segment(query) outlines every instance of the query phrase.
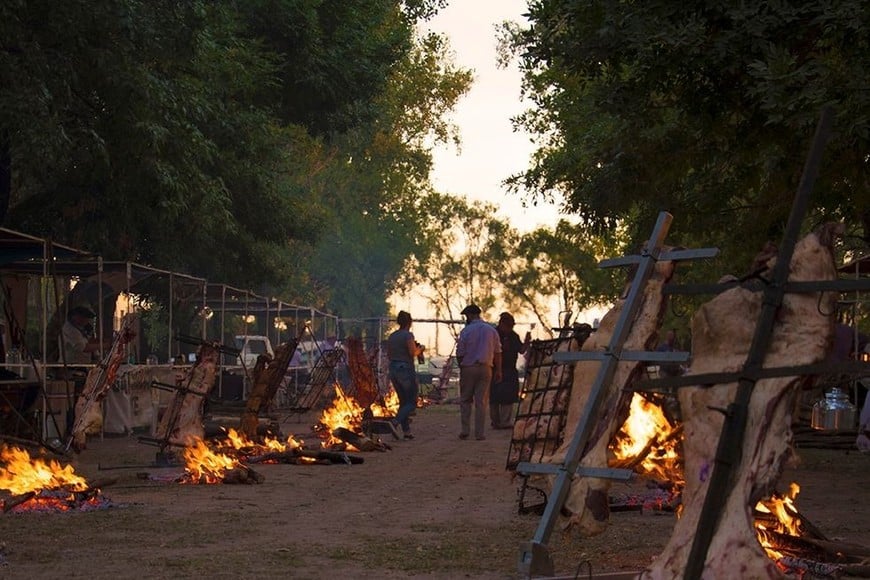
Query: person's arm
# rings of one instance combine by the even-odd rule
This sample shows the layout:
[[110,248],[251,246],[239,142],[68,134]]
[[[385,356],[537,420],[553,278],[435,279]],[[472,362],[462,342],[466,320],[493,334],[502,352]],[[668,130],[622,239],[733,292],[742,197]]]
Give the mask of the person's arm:
[[531,339],[531,332],[527,330],[523,341],[520,345],[518,351],[521,354],[525,354],[528,349],[530,345]]
[[419,345],[415,340],[413,334],[409,334],[407,341],[407,348],[409,353],[411,354],[412,358],[418,358],[422,355],[423,351],[422,345]]

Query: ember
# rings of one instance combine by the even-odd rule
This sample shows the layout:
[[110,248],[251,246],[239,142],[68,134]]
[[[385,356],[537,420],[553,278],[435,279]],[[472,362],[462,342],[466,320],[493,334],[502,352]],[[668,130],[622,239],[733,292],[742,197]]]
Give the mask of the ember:
[[4,512],[12,512],[16,513],[37,511],[44,512],[102,509],[110,506],[111,502],[102,496],[97,486],[90,487],[84,477],[75,474],[72,465],[61,466],[57,461],[31,457],[27,451],[16,447],[2,447],[0,451],[0,463],[5,464],[0,469],[0,488],[9,492],[13,495],[2,502]]

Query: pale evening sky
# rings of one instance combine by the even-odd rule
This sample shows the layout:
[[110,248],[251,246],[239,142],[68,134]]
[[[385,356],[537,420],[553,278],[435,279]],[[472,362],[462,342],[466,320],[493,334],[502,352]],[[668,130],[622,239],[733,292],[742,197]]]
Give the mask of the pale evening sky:
[[523,13],[528,9],[525,0],[454,0],[434,18],[421,26],[421,30],[430,30],[446,35],[454,52],[456,65],[474,71],[474,82],[470,91],[459,103],[450,120],[460,128],[461,148],[441,146],[434,153],[433,183],[438,191],[492,203],[499,207],[501,217],[507,218],[516,229],[526,231],[542,226],[554,227],[560,216],[555,206],[539,201],[537,206],[522,207],[522,195],[508,192],[502,183],[506,178],[527,168],[534,146],[529,135],[515,132],[510,119],[529,107],[520,100],[521,75],[515,62],[507,68],[498,69],[495,26],[506,20],[524,23]]
[[[523,23],[527,6],[525,0],[453,0],[434,19],[421,25],[421,33],[430,30],[448,36],[456,65],[473,71],[474,81],[469,93],[460,100],[449,120],[460,128],[461,148],[442,146],[434,151],[433,183],[437,191],[488,202],[498,207],[498,214],[523,233],[542,226],[554,228],[561,216],[556,206],[540,201],[534,206],[523,207],[521,194],[510,193],[502,183],[507,177],[527,169],[534,145],[529,134],[514,132],[511,120],[530,106],[520,99],[521,75],[515,62],[506,68],[498,68],[496,26],[506,20]],[[447,354],[451,352],[453,340],[442,324],[416,323],[413,328],[416,337],[429,347],[428,354]],[[412,293],[407,296],[394,296],[393,301],[394,310],[407,309],[417,320],[431,316],[419,295]],[[532,319],[517,313],[517,331],[524,335]],[[532,331],[535,338],[544,337],[539,327]],[[491,311],[484,316],[490,320],[495,314]],[[592,314],[581,319],[592,322]],[[552,323],[558,322],[554,311]]]

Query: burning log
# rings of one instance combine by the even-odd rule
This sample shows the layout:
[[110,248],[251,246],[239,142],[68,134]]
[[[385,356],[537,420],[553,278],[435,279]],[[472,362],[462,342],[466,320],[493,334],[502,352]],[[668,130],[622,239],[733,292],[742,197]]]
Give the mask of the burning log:
[[65,510],[84,507],[90,502],[96,500],[101,488],[116,482],[116,478],[99,480],[89,485],[84,478],[76,474],[70,465],[63,466],[56,461],[33,457],[25,450],[13,447],[0,449],[0,461],[3,465],[0,469],[0,488],[13,493],[12,497],[2,502],[4,512],[38,509],[54,509]]
[[266,479],[261,474],[244,465],[235,457],[213,451],[208,446],[203,440],[197,439],[188,447],[183,450],[185,462],[185,473],[178,481],[182,483],[203,484],[226,483],[261,483]]
[[38,493],[38,491],[31,491],[24,494],[13,497],[3,501],[3,512],[7,513],[17,506],[22,504],[34,498]]
[[[752,523],[752,510],[759,499],[769,496],[779,477],[790,452],[792,418],[802,376],[759,380],[754,387],[748,413],[740,463],[734,467],[734,477],[726,497],[722,497],[721,517],[708,549],[702,576],[707,577],[781,578],[782,574],[765,554],[756,538]],[[646,579],[683,577],[707,493],[724,420],[722,411],[736,398],[737,382],[731,384],[684,388],[678,392],[684,423],[685,437],[683,443],[686,481],[683,496],[683,512],[664,551],[641,576]],[[746,361],[762,306],[762,294],[735,286],[701,306],[692,321],[693,353],[692,374],[740,371]],[[831,315],[836,309],[837,293],[785,293],[763,362],[765,367],[812,364],[825,359],[833,338],[833,321]],[[790,265],[789,281],[810,281],[833,280],[837,278],[831,246],[834,228],[829,227],[808,235],[797,243]]]
[[374,440],[364,435],[359,434],[342,427],[340,427],[332,430],[332,435],[342,441],[352,446],[356,449],[363,452],[376,451],[385,452],[390,448],[383,443]]
[[257,471],[245,466],[241,466],[224,471],[222,482],[225,484],[259,484],[265,482],[265,477]]
[[269,452],[261,455],[248,458],[248,463],[276,463],[295,464],[310,463],[333,464],[360,464],[364,463],[364,458],[348,454],[344,452],[338,452],[323,450],[317,450],[300,448],[290,449],[291,450]]
[[[619,361],[611,383],[604,386],[606,390],[597,423],[579,462],[582,467],[608,467],[608,446],[611,440],[628,415],[631,394],[629,386],[644,372],[643,362],[635,361]],[[672,279],[675,268],[674,261],[658,261],[643,291],[642,304],[632,323],[630,332],[623,346],[624,350],[644,351],[654,348],[659,327],[667,305],[666,295],[662,293],[662,286]],[[576,529],[582,535],[595,535],[605,530],[609,516],[607,494],[611,484],[610,480],[597,478],[577,477],[573,480],[562,510],[570,513],[566,526]],[[575,364],[571,394],[562,446],[544,462],[562,464],[591,394],[591,388],[599,372],[600,361],[580,361]],[[583,344],[582,351],[602,351],[608,348],[624,304],[621,299],[602,319],[599,328]]]
[[797,557],[786,556],[778,560],[778,564],[784,568],[785,572],[790,573],[798,573],[802,578],[808,573],[810,578],[839,578],[842,574],[843,568],[840,564],[818,562]]

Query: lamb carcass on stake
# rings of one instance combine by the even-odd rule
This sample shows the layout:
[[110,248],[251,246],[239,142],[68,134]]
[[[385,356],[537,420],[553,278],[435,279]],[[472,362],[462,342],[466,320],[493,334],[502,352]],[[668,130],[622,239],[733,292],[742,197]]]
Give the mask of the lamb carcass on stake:
[[[800,387],[807,380],[802,376],[758,380],[754,387],[749,407],[741,463],[735,467],[734,485],[723,499],[719,523],[708,550],[703,573],[703,578],[783,578],[782,574],[765,554],[756,538],[752,513],[755,504],[773,491],[790,452],[792,439],[791,424]],[[735,399],[736,383],[683,388],[678,393],[684,425],[685,488],[683,492],[683,512],[664,551],[641,576],[646,579],[682,578],[684,573],[707,491],[723,423],[722,410]],[[692,319],[693,352],[691,374],[738,371],[745,363],[762,307],[762,293],[735,286],[704,304]],[[764,368],[811,364],[823,361],[833,340],[834,313],[838,296],[835,292],[787,293],[778,312],[764,362]],[[834,280],[837,276],[832,248],[834,238],[843,231],[841,224],[828,224],[797,242],[790,266],[789,281],[811,281]],[[767,266],[772,269],[776,257],[768,257]]]
[[214,345],[204,344],[199,347],[195,364],[189,368],[187,375],[182,382],[184,386],[175,392],[172,400],[160,420],[155,436],[167,444],[184,447],[204,437],[203,413],[205,401],[215,385],[219,351]]
[[[608,445],[627,417],[632,395],[626,388],[640,377],[645,365],[638,361],[619,361],[612,380],[604,388],[603,401],[596,422],[580,461],[580,466],[606,468],[608,464]],[[633,351],[652,350],[655,346],[659,328],[667,306],[667,296],[661,292],[663,285],[670,281],[675,271],[675,262],[663,260],[656,263],[642,294],[638,298],[641,302],[622,350]],[[608,479],[574,476],[562,512],[570,512],[566,526],[586,536],[598,534],[606,528],[609,518],[608,493],[611,483]],[[590,397],[592,388],[602,363],[598,361],[580,361],[575,364],[571,393],[562,446],[551,456],[542,460],[547,463],[562,464]],[[603,351],[608,347],[624,306],[624,300],[620,300],[602,319],[598,329],[583,344],[581,351]]]

